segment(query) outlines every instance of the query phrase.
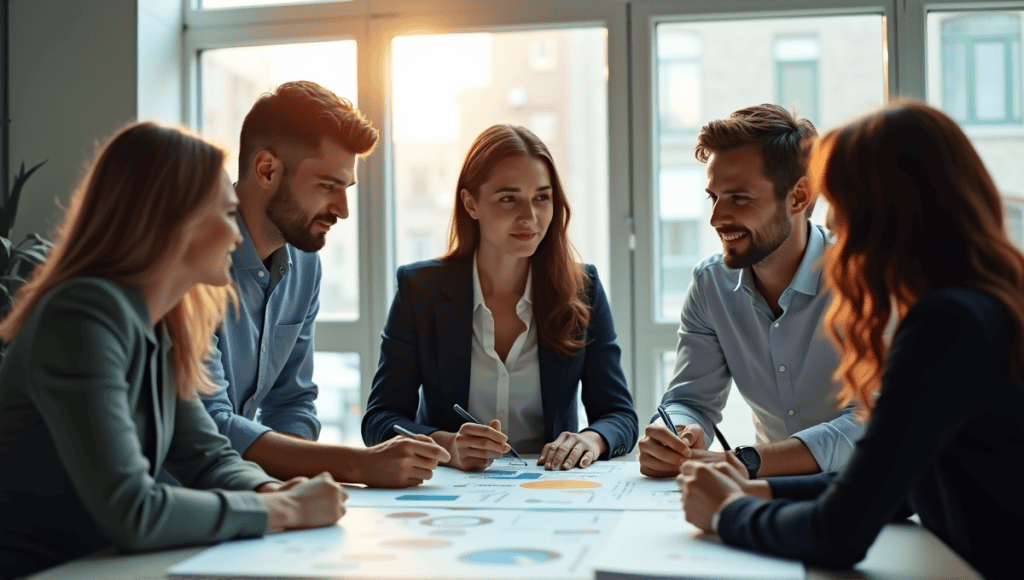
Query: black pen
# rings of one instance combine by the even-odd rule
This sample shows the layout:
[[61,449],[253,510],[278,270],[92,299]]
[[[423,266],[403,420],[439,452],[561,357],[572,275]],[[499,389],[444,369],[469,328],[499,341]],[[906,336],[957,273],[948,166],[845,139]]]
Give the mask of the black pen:
[[[462,417],[466,420],[476,424],[485,425],[472,416],[469,412],[464,409],[457,403],[453,405],[454,410]],[[523,461],[516,451],[510,445],[510,449],[509,453],[516,459],[520,461]]]
[[[659,405],[657,409],[659,415],[668,428],[674,433],[677,431],[668,413],[664,408],[664,405]],[[729,451],[732,450],[724,437],[715,424],[713,428],[715,436],[720,442],[722,444],[724,451]]]

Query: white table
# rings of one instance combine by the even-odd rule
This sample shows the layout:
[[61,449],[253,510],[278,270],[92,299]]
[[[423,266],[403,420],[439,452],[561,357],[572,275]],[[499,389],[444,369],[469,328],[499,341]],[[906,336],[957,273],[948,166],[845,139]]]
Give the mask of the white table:
[[[887,525],[868,553],[866,558],[852,570],[829,570],[812,567],[806,567],[807,579],[861,579],[870,580],[896,578],[905,580],[970,579],[981,577],[935,536],[914,521]],[[166,569],[201,552],[205,546],[143,554],[122,554],[110,549],[79,559],[32,576],[36,580],[164,580]],[[351,524],[358,531],[358,516]],[[421,492],[428,492],[430,487],[422,487]],[[550,516],[559,517],[557,511]],[[668,513],[663,511],[647,513]],[[404,567],[398,574],[404,574]]]

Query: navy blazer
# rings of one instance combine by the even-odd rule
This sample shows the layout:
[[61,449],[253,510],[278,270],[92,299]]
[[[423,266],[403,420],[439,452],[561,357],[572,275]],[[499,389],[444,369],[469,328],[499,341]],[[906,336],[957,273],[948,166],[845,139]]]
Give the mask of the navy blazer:
[[[428,434],[438,430],[457,432],[465,421],[453,409],[453,403],[468,407],[470,381],[473,302],[472,258],[423,261],[398,268],[397,290],[382,337],[380,358],[362,423],[363,440],[370,446],[396,436],[392,428],[396,423],[415,433]],[[552,442],[561,432],[578,432],[577,389],[582,382],[581,397],[590,423],[588,428],[601,434],[609,447],[602,459],[623,455],[633,449],[638,437],[638,421],[620,362],[620,354],[610,308],[595,267],[588,265],[589,295],[592,312],[584,347],[575,357],[561,358],[539,339],[538,354],[546,442]]]

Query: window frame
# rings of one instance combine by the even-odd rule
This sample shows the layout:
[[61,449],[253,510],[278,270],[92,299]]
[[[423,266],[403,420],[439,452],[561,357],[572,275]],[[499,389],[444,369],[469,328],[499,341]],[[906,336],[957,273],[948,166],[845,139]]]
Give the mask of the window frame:
[[218,48],[347,39],[356,40],[358,107],[381,132],[382,143],[374,154],[359,164],[357,178],[361,193],[358,213],[359,265],[359,319],[351,321],[317,320],[315,334],[317,351],[359,353],[361,402],[365,408],[379,356],[380,336],[394,292],[394,177],[392,163],[391,121],[387,95],[391,85],[391,41],[398,35],[513,31],[598,25],[608,29],[608,134],[609,272],[601,278],[609,297],[622,352],[622,365],[627,377],[632,377],[630,310],[632,306],[629,242],[631,238],[629,172],[627,37],[627,2],[623,0],[594,0],[583,5],[563,0],[518,0],[514,11],[508,10],[506,2],[494,0],[451,0],[442,7],[428,0],[358,0],[315,4],[214,9],[198,9],[198,0],[186,0],[183,66],[185,73],[182,119],[198,128],[199,112],[199,51]]

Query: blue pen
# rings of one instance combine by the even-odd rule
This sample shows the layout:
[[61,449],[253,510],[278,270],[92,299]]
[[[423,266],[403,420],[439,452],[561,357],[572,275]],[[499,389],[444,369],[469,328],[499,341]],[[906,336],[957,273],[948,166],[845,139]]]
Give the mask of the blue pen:
[[[464,409],[457,403],[453,405],[454,410],[462,417],[466,420],[473,423],[483,425],[480,421],[473,417],[469,412]],[[514,449],[510,445],[510,449],[509,453],[516,459],[524,463],[525,463]]]
[[663,405],[659,405],[657,408],[657,412],[667,427],[672,433],[676,433],[676,429],[674,424],[669,414],[665,409]]

